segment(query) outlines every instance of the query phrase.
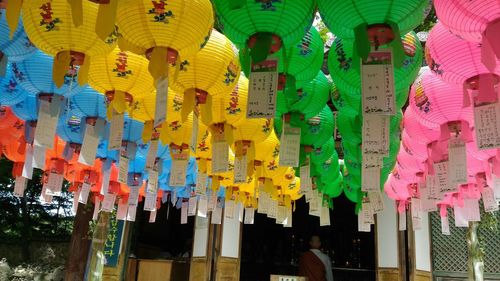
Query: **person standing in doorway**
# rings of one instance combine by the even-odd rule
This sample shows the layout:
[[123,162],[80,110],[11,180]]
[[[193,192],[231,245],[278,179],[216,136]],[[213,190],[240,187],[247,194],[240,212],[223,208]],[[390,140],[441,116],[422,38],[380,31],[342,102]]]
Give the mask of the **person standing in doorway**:
[[333,281],[333,275],[330,258],[326,255],[320,250],[321,246],[321,241],[319,235],[313,235],[309,242],[310,250],[306,252],[300,257],[299,264],[299,275],[302,276],[307,277],[309,281]]

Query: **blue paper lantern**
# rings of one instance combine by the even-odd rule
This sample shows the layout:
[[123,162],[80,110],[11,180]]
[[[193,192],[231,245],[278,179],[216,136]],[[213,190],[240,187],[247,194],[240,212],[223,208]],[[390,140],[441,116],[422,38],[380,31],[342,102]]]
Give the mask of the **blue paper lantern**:
[[57,127],[57,135],[67,143],[78,144],[83,144],[84,125],[82,122],[81,117],[74,115],[72,111],[68,111],[60,116]]
[[86,117],[94,117],[104,119],[106,119],[106,103],[105,96],[96,91],[88,86],[83,89],[81,93],[71,96],[69,105],[70,109],[74,112],[74,114],[83,118]]
[[26,121],[36,121],[38,118],[38,113],[39,101],[37,95],[33,94],[27,94],[24,100],[23,100],[16,104],[11,107],[14,113],[18,118],[23,120]]
[[20,102],[25,99],[27,95],[26,91],[20,87],[14,76],[14,72],[12,70],[12,65],[9,63],[6,68],[6,74],[4,77],[0,77],[0,106],[11,106]]
[[34,53],[37,49],[31,42],[28,38],[24,30],[24,28],[20,19],[17,29],[14,33],[12,39],[10,39],[10,29],[7,22],[6,18],[6,14],[5,10],[0,10],[0,53],[6,55],[9,61],[19,61],[29,56]]

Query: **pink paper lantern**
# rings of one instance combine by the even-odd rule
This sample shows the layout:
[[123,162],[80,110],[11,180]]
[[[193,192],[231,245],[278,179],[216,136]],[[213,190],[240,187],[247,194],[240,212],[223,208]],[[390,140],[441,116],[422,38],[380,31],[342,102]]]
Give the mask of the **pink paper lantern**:
[[479,75],[491,73],[498,75],[500,72],[498,65],[493,71],[488,70],[481,61],[481,48],[480,44],[464,40],[451,33],[443,24],[437,23],[432,29],[429,34],[426,45],[426,60],[431,70],[445,81],[456,85],[463,86],[465,82],[467,87],[476,80],[477,81]]
[[416,141],[419,139],[410,136],[405,129],[402,133],[402,139],[401,143],[406,153],[419,160],[420,161],[424,162],[426,161],[428,157],[427,150],[427,143],[423,143]]
[[385,185],[384,186],[384,190],[388,197],[393,200],[400,201],[404,201],[408,200],[411,196],[408,189],[408,185],[409,183],[403,180],[399,179],[393,174],[391,173],[388,178]]
[[453,84],[446,83],[429,70],[427,68],[417,79],[411,87],[410,96],[410,106],[412,110],[410,114],[414,113],[422,125],[431,128],[440,128],[440,126],[451,122],[463,120],[467,121],[469,124],[473,124],[473,112],[470,106],[464,107],[463,88]]
[[414,107],[409,106],[406,110],[404,114],[403,123],[404,128],[410,137],[415,138],[416,142],[427,145],[427,144],[436,140],[440,138],[440,130],[435,128],[431,128],[423,126],[419,121],[419,117],[413,108]]
[[483,60],[486,66],[495,67],[495,57],[500,60],[500,1],[496,0],[478,0],[474,1],[468,0],[435,0],[434,5],[439,21],[449,29],[453,33],[468,41],[479,43],[487,48],[483,52]]

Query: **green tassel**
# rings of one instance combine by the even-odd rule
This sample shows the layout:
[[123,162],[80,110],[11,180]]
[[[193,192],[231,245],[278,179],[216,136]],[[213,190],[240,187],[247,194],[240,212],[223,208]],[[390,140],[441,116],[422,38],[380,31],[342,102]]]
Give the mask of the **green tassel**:
[[256,36],[258,37],[254,46],[250,51],[250,55],[252,59],[252,63],[258,63],[264,61],[267,57],[271,49],[272,41],[272,35],[271,33],[263,32],[264,33],[260,33]]
[[367,59],[368,56],[371,50],[371,45],[368,38],[367,27],[367,25],[368,24],[364,23],[359,25],[354,29],[355,37],[354,46],[354,50],[357,50],[353,53],[357,53],[357,57],[358,56],[363,59]]
[[405,56],[404,47],[401,40],[400,36],[401,36],[398,25],[394,23],[389,23],[390,26],[395,37],[393,41],[389,44],[392,46],[393,53],[393,57],[394,61],[393,64],[395,68],[399,68],[403,66],[403,64]]

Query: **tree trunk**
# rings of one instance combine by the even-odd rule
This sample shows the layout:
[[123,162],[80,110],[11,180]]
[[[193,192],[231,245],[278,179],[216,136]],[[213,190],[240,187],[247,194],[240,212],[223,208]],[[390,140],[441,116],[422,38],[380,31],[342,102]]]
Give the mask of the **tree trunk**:
[[73,229],[68,255],[68,259],[66,264],[65,279],[63,280],[72,281],[84,281],[85,269],[87,262],[88,253],[91,241],[89,237],[87,237],[89,229],[89,223],[93,215],[92,209],[93,210],[91,202],[86,206],[80,204],[74,220]]
[[469,222],[469,226],[467,234],[468,256],[468,280],[473,281],[483,281],[484,265],[484,254],[480,246],[479,240],[477,232],[479,226],[479,222]]
[[21,210],[22,222],[21,237],[23,238],[22,249],[22,255],[23,261],[28,262],[31,260],[30,248],[31,232],[30,215],[28,211],[28,208],[27,203],[25,197],[21,197],[20,199],[21,203]]

